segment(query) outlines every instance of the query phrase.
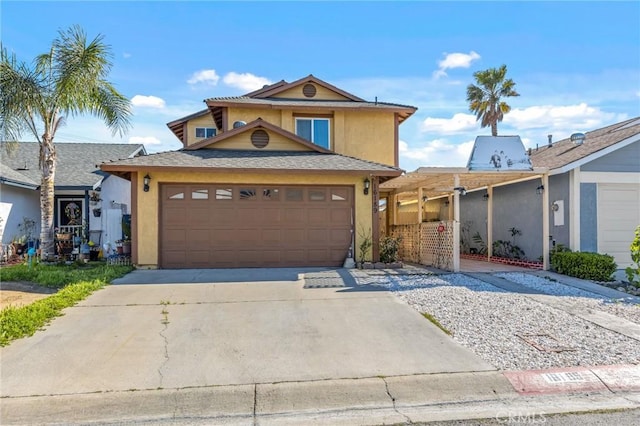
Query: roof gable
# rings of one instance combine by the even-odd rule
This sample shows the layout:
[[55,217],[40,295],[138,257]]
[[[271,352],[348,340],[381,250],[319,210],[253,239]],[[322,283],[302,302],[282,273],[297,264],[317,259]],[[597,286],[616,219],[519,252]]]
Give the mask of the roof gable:
[[172,121],[166,124],[167,126],[181,142],[185,143],[184,139],[185,126],[189,121],[206,115],[211,113],[208,108],[197,112],[178,119]]
[[[310,75],[290,83],[286,83],[280,82],[273,85],[251,93],[245,96],[253,98],[270,98],[268,97],[316,100],[347,100],[359,102],[365,102],[365,100],[328,83],[310,74]],[[305,86],[309,84],[313,86],[313,95],[311,96],[305,90]],[[322,89],[318,91],[318,87]]]
[[[243,126],[228,131],[214,137],[203,140],[184,149],[189,151],[201,149],[209,149],[213,148],[224,149],[249,150],[308,151],[314,151],[324,153],[328,153],[332,152],[310,142],[292,133],[259,118]],[[261,149],[252,145],[251,138],[257,130],[262,130],[269,135],[269,143]],[[277,137],[277,143],[269,149],[273,135]]]

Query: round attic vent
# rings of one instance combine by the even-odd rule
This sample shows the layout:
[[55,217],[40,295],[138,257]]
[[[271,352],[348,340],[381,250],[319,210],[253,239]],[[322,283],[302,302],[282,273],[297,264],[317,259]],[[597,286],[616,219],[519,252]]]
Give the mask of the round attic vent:
[[303,86],[303,93],[305,97],[311,98],[315,96],[316,94],[316,89],[314,85],[309,83]]
[[576,145],[582,145],[586,137],[585,134],[581,133],[575,133],[570,136],[570,140]]
[[233,124],[233,129],[238,128],[243,126],[246,125],[246,122],[242,121],[235,121]]
[[251,135],[251,141],[254,146],[255,147],[260,149],[265,147],[268,145],[269,141],[269,136],[267,132],[263,130],[259,129],[260,130],[255,130]]

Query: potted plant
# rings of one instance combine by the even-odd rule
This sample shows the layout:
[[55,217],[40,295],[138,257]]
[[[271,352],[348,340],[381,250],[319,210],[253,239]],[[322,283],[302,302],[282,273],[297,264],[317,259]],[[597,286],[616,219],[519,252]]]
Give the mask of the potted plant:
[[367,259],[368,254],[372,247],[372,241],[370,228],[368,232],[366,232],[363,227],[359,233],[360,239],[359,251],[360,249],[360,256],[358,264],[359,269],[369,269],[373,266],[371,262],[365,262],[366,257]]
[[94,217],[100,217],[101,215],[101,208],[97,207],[96,207],[92,209],[92,210]]

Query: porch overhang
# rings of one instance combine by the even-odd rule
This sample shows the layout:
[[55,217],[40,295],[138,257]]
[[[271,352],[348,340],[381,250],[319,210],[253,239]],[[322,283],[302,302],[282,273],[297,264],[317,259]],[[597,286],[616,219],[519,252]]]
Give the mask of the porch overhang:
[[[454,187],[463,187],[467,192],[471,192],[533,179],[537,179],[548,173],[548,168],[539,167],[528,170],[496,171],[475,171],[465,167],[423,167],[390,180],[380,185],[380,192],[398,196],[401,202],[404,199],[414,199],[419,189],[422,191],[422,195],[431,198],[445,197],[454,194]],[[454,183],[457,175],[459,183]]]
[[540,178],[541,183],[543,226],[542,234],[543,258],[543,270],[549,270],[549,199],[548,182],[549,170],[545,167],[532,168],[528,170],[504,170],[500,171],[472,170],[467,167],[455,167],[451,168],[437,167],[423,167],[380,184],[380,197],[392,198],[393,202],[389,203],[395,213],[396,207],[406,202],[417,202],[418,208],[417,220],[421,221],[423,204],[430,199],[447,198],[450,204],[450,216],[453,220],[453,272],[460,272],[460,195],[469,192],[485,190],[490,195],[487,203],[488,255],[489,260],[492,255],[492,242],[490,237],[492,234],[493,188],[497,187]]

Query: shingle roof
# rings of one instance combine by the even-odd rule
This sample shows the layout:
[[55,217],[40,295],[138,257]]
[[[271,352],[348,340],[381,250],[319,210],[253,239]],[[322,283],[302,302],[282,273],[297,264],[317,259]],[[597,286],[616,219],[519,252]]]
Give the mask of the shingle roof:
[[184,150],[165,152],[102,164],[102,169],[108,171],[129,171],[150,168],[218,169],[222,170],[263,171],[275,171],[284,173],[299,172],[334,172],[339,173],[366,172],[383,176],[393,176],[400,175],[402,170],[394,167],[332,153],[288,151],[223,150],[219,149],[201,149],[193,151]]
[[12,168],[7,165],[0,163],[0,182],[5,183],[13,184],[17,184],[21,186],[26,186],[35,189],[39,186],[39,183],[17,170],[13,170]]
[[226,103],[241,104],[261,106],[275,106],[300,107],[315,107],[338,108],[351,108],[355,109],[364,107],[369,108],[375,108],[383,110],[393,109],[395,108],[416,110],[417,108],[412,106],[406,105],[383,102],[353,101],[354,100],[323,100],[301,99],[275,98],[255,98],[244,96],[237,96],[235,97],[221,97],[209,98],[205,100],[208,104],[215,103]]
[[[57,155],[57,163],[55,181],[55,187],[74,187],[83,188],[92,187],[102,179],[104,174],[99,168],[99,164],[103,162],[126,158],[139,153],[147,154],[142,144],[87,143],[60,143],[55,144]],[[5,167],[2,168],[2,176],[5,177],[5,170],[9,169],[18,173],[33,182],[40,182],[41,173],[38,165],[39,159],[39,144],[35,142],[16,142],[14,148],[7,150],[6,142],[0,143],[1,156],[0,161]]]
[[533,149],[530,156],[532,163],[535,167],[546,167],[551,170],[561,168],[596,153],[636,135],[640,135],[640,116],[626,121],[585,133],[586,137],[582,145],[576,145],[568,138],[554,143],[550,146],[546,145],[537,149]]

